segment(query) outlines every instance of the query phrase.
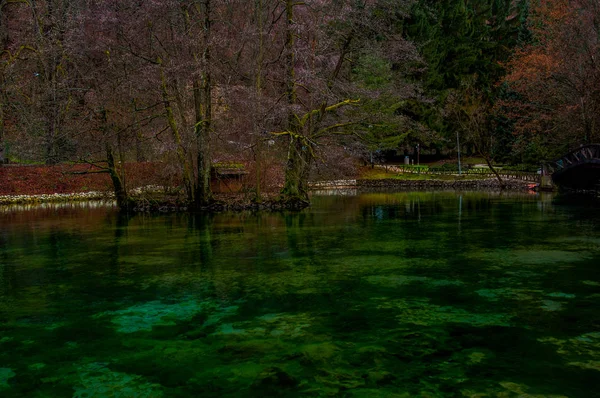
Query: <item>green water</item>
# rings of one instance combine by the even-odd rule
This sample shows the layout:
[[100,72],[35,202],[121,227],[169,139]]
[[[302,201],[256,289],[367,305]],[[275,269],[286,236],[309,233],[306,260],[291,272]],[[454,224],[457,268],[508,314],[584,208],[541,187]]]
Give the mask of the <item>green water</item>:
[[299,396],[380,397],[594,397],[600,389],[600,208],[594,205],[557,202],[555,198],[532,195],[502,196],[484,193],[399,193],[338,197],[316,197],[312,208],[300,213],[138,216],[120,218],[109,208],[0,210],[0,397],[188,397]]

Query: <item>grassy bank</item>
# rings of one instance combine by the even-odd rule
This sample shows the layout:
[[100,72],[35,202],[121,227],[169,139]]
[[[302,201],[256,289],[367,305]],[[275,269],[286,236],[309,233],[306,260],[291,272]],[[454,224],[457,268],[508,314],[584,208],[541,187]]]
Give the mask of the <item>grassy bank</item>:
[[482,175],[457,175],[445,174],[441,175],[435,174],[401,173],[394,172],[378,167],[374,168],[366,167],[361,169],[359,176],[359,179],[372,180],[390,179],[414,181],[438,180],[443,181],[456,181],[484,179],[488,179],[490,176]]

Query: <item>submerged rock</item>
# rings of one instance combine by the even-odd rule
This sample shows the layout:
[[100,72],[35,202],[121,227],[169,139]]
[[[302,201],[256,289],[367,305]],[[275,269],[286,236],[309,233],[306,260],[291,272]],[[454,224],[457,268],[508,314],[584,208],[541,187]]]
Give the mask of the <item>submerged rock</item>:
[[427,277],[406,275],[393,275],[389,276],[370,276],[365,279],[370,283],[387,287],[395,287],[405,285],[412,283],[420,283],[434,287],[453,286],[458,286],[463,285],[463,282],[458,280],[447,280],[435,279]]
[[324,343],[308,344],[302,348],[303,362],[312,363],[321,363],[326,362],[330,360],[334,357],[338,349],[335,344],[328,342],[322,342]]
[[550,300],[543,300],[541,301],[542,305],[541,308],[545,311],[551,312],[563,310],[562,303],[554,301]]
[[6,389],[10,388],[10,386],[8,383],[9,379],[10,379],[16,376],[12,369],[8,368],[0,368],[0,391]]
[[262,393],[274,389],[276,390],[284,388],[293,388],[298,385],[298,381],[294,377],[277,367],[273,367],[264,370],[258,377],[258,379],[253,383],[252,388],[261,391]]
[[599,282],[591,281],[586,281],[588,280],[582,282],[582,283],[589,286],[600,287],[600,283]]
[[562,298],[571,299],[576,297],[576,295],[559,292],[555,292],[547,295],[548,297],[557,298]]
[[502,387],[507,391],[518,395],[518,397],[529,398],[566,398],[565,396],[559,395],[553,395],[531,394],[527,393],[528,388],[526,385],[509,382],[501,382],[500,385]]
[[36,363],[28,366],[29,369],[35,371],[41,370],[45,368],[47,365],[44,363]]
[[461,391],[463,397],[475,398],[490,397],[507,397],[530,398],[568,398],[563,395],[558,395],[536,394],[527,392],[530,388],[526,385],[507,381],[501,381],[497,387],[490,387],[483,391],[465,390]]
[[502,300],[511,299],[522,301],[532,300],[536,294],[537,295],[541,294],[541,290],[534,290],[515,288],[499,288],[497,289],[482,289],[475,291],[478,295],[487,299],[491,301],[498,301]]
[[308,314],[304,313],[292,314],[294,313],[280,313],[276,314],[267,314],[254,318],[253,320],[233,323],[223,323],[216,330],[214,335],[223,337],[223,335],[248,338],[253,337],[263,338],[267,336],[278,338],[293,339],[302,337],[306,334],[305,330],[311,326],[313,321],[312,317]]
[[368,372],[368,378],[369,382],[373,384],[378,386],[390,384],[396,380],[396,376],[390,372],[384,371],[374,372],[376,371]]
[[590,361],[592,360],[585,362],[573,362],[567,363],[572,366],[576,366],[583,369],[589,369],[593,370],[600,371],[600,361]]
[[73,398],[103,398],[108,397],[131,398],[158,398],[163,396],[162,388],[160,385],[147,382],[142,376],[112,371],[104,363],[92,363],[81,366],[78,370],[79,383],[74,388]]
[[185,301],[177,303],[169,304],[158,301],[152,301],[138,304],[122,310],[104,312],[93,316],[96,318],[107,316],[112,317],[111,322],[117,326],[117,331],[124,333],[133,333],[143,331],[151,331],[154,326],[173,326],[178,321],[190,320],[197,314],[204,310],[210,303],[194,301]]
[[588,260],[592,258],[592,253],[583,251],[578,252],[562,250],[535,250],[535,247],[530,249],[507,249],[485,250],[476,251],[467,253],[468,258],[479,261],[488,261],[496,266],[504,267],[527,266],[533,267],[538,266],[546,267],[550,265],[559,264],[572,265],[576,262]]
[[396,319],[401,324],[412,324],[424,326],[432,326],[450,323],[463,323],[475,326],[509,326],[511,315],[502,313],[472,313],[460,308],[449,306],[440,306],[431,304],[425,299],[415,299],[383,300],[383,298],[377,307],[379,309],[392,309],[397,311]]
[[574,338],[562,340],[552,337],[548,337],[539,339],[540,342],[551,344],[557,346],[557,352],[569,360],[568,365],[572,366],[576,366],[580,368],[600,371],[600,332],[593,332],[584,334]]

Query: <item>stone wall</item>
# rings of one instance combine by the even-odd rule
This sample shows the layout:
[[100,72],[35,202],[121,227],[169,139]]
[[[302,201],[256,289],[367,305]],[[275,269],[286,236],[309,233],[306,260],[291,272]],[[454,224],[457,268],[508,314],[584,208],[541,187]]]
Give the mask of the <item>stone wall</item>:
[[[385,188],[394,189],[403,189],[407,190],[412,189],[418,190],[429,189],[452,189],[456,190],[471,189],[487,189],[500,190],[501,186],[497,179],[487,179],[450,181],[440,180],[408,180],[390,179],[368,180],[357,180],[357,187],[360,189],[381,189]],[[524,191],[532,189],[536,184],[519,180],[504,180],[505,185],[504,189],[516,191]]]

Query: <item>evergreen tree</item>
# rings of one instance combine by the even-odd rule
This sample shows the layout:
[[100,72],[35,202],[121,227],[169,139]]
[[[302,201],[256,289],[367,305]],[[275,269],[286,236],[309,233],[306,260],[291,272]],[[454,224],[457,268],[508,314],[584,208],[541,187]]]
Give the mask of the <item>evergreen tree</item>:
[[427,93],[436,100],[428,107],[421,109],[421,118],[426,121],[429,127],[447,137],[448,146],[453,147],[455,140],[451,139],[460,127],[460,123],[448,117],[448,106],[461,107],[460,103],[448,104],[449,97],[455,102],[466,97],[460,93],[466,89],[482,92],[480,97],[488,109],[494,102],[497,95],[496,84],[505,73],[501,62],[507,60],[513,48],[522,40],[526,40],[526,30],[523,26],[523,14],[527,12],[527,1],[497,0],[453,0],[442,2],[427,0],[420,0],[413,8],[411,21],[406,30],[408,37],[418,43],[420,51],[427,65],[423,80]]

